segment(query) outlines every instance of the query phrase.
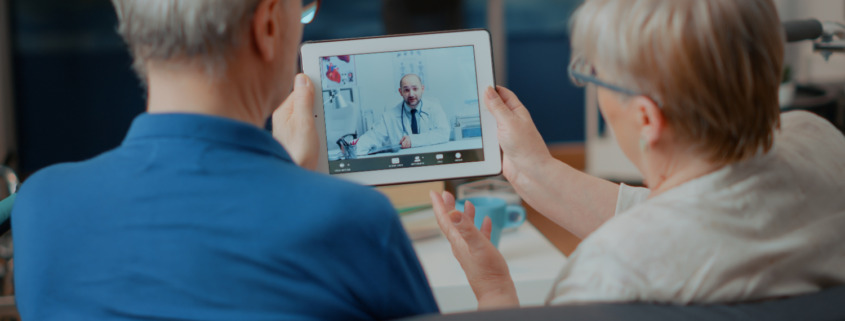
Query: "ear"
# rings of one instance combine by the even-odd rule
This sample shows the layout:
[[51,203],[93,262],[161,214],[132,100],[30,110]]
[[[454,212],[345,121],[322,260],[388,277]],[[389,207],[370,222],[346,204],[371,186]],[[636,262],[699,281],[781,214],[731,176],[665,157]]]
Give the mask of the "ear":
[[251,31],[257,51],[263,61],[267,62],[271,61],[275,58],[277,37],[279,37],[281,23],[280,18],[281,3],[277,0],[266,0],[261,2],[255,11],[251,27]]
[[633,102],[636,115],[640,123],[641,129],[641,137],[649,147],[654,145],[660,140],[666,129],[666,119],[663,113],[663,110],[658,107],[655,102],[650,99],[643,97],[636,97]]

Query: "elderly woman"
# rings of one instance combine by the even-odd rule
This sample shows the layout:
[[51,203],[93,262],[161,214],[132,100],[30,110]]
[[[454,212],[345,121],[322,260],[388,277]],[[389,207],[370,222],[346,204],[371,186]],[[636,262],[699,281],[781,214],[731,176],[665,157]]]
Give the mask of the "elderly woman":
[[[486,92],[486,104],[497,120],[504,157],[504,174],[528,204],[583,239],[561,273],[546,302],[551,303],[646,301],[685,304],[747,301],[802,294],[845,283],[845,167],[845,138],[828,122],[804,111],[780,115],[777,98],[784,46],[777,12],[772,0],[588,0],[575,12],[571,24],[573,57],[569,71],[574,83],[596,85],[600,110],[615,133],[620,147],[643,175],[648,189],[618,185],[580,173],[551,157],[527,111],[512,92],[500,87]],[[490,225],[485,222],[480,231],[473,226],[474,207],[467,205],[464,214],[454,209],[453,196],[432,194],[439,223],[449,239],[482,308],[516,305],[518,300],[504,260],[485,237]]]
[[[300,0],[113,0],[120,22],[119,31],[134,55],[136,68],[148,86],[148,111],[135,119],[122,145],[85,162],[52,166],[31,176],[20,189],[12,215],[16,250],[16,302],[23,320],[356,320],[391,319],[438,310],[416,256],[394,210],[386,198],[374,190],[311,172],[318,147],[312,111],[314,84],[302,74],[294,78],[303,21],[312,16]],[[262,127],[274,111],[274,133],[281,143]]]

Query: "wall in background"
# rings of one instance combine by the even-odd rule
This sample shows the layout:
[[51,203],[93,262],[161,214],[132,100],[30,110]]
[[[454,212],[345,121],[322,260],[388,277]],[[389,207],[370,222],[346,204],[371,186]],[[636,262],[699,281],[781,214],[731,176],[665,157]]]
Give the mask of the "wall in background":
[[13,88],[11,82],[12,76],[10,60],[11,47],[10,40],[10,24],[9,1],[0,1],[0,164],[6,164],[16,152],[16,132],[13,93]]
[[27,175],[43,167],[60,162],[84,160],[117,146],[123,139],[132,119],[144,110],[144,93],[137,78],[130,69],[131,61],[122,41],[115,32],[116,16],[109,0],[11,0],[13,49],[12,55],[21,174]]
[[[570,142],[583,142],[585,138],[585,98],[584,90],[573,86],[568,77],[567,68],[570,56],[568,23],[570,15],[582,1],[578,0],[523,0],[519,1],[505,1],[505,20],[507,35],[507,86],[516,93],[529,111],[541,134],[547,143]],[[466,0],[467,27],[484,27],[486,23],[484,14],[487,0]]]
[[[109,0],[9,0],[13,49],[12,56],[17,135],[21,168],[25,174],[58,162],[82,160],[119,145],[132,119],[145,108],[144,93],[130,67],[130,58],[115,31],[116,19]],[[569,84],[566,72],[569,50],[567,23],[570,12],[581,2],[577,0],[523,0],[505,1],[507,38],[508,86],[517,93],[528,108],[547,142],[584,141],[584,91]],[[316,40],[383,35],[386,31],[382,17],[382,0],[357,0],[353,1],[326,1],[316,21],[305,27],[304,40]],[[834,56],[829,63],[810,51],[810,43],[789,46],[790,58],[799,81],[816,81],[845,80],[845,55]],[[807,1],[777,0],[783,19],[815,17],[825,20],[845,21],[845,0]],[[463,0],[462,5],[463,28],[482,28],[486,26],[486,0]]]
[[[828,62],[820,55],[812,51],[812,46],[810,41],[787,45],[787,54],[786,61],[793,69],[796,80],[803,83],[824,83],[845,81],[845,54],[834,54]],[[778,6],[779,13],[782,20],[789,20],[815,18],[821,21],[832,21],[845,23],[845,0],[808,1],[775,0]]]

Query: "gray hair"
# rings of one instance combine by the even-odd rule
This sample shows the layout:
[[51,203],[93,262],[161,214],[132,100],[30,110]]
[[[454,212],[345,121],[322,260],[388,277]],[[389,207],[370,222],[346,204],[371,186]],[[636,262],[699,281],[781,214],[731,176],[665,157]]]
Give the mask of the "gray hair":
[[574,15],[571,24],[572,57],[586,59],[607,79],[613,79],[615,84],[644,93],[663,103],[662,111],[672,126],[674,137],[696,146],[716,164],[729,164],[748,159],[773,147],[775,129],[781,124],[777,92],[782,78],[784,47],[781,23],[773,0],[586,0]]
[[242,44],[241,34],[247,28],[258,5],[263,0],[112,0],[119,19],[118,32],[127,44],[134,58],[133,67],[142,79],[146,78],[146,66],[149,61],[166,62],[177,59],[201,64],[210,76],[219,76],[226,69],[226,59],[231,50]]

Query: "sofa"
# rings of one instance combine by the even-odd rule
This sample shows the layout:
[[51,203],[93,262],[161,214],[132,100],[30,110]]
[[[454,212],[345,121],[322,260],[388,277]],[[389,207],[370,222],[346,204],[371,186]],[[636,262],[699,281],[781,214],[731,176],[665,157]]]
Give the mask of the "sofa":
[[686,306],[640,303],[570,305],[524,308],[472,312],[440,315],[425,315],[402,319],[404,321],[466,321],[483,320],[487,321],[510,320],[521,321],[544,320],[592,320],[596,321],[613,320],[699,320],[703,321],[716,320],[765,320],[769,321],[788,320],[816,321],[831,320],[845,320],[845,286],[839,286],[814,293],[782,299],[747,303],[723,305],[698,305]]

